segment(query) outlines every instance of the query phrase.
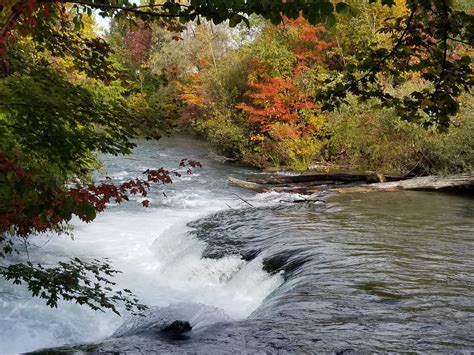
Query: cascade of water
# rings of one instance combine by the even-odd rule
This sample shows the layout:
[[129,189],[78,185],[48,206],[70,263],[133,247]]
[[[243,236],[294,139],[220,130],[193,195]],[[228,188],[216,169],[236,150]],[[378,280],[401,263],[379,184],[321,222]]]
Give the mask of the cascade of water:
[[[190,235],[187,223],[200,217],[228,208],[228,202],[223,201],[229,194],[225,189],[226,172],[220,172],[217,164],[207,160],[203,149],[169,147],[144,142],[130,158],[104,157],[105,168],[110,176],[118,182],[138,175],[147,168],[163,164],[171,168],[190,152],[202,154],[194,157],[201,160],[206,170],[176,178],[173,185],[166,190],[166,199],[161,193],[161,187],[156,187],[150,197],[152,208],[143,209],[134,201],[116,207],[112,207],[90,224],[85,224],[75,221],[74,241],[65,236],[40,236],[33,238],[29,249],[33,261],[46,265],[68,256],[78,256],[82,258],[108,257],[115,268],[124,272],[116,278],[120,287],[132,289],[139,297],[140,301],[150,306],[166,307],[178,303],[186,303],[192,317],[196,309],[188,304],[202,304],[215,307],[219,310],[215,321],[221,319],[221,313],[232,319],[246,318],[282,280],[278,275],[271,276],[262,270],[262,259],[246,262],[236,255],[228,255],[218,259],[202,258],[205,243]],[[27,290],[2,283],[0,287],[0,354],[8,354],[32,350],[42,347],[99,339],[110,335],[124,322],[121,318],[109,313],[94,312],[77,305],[61,302],[58,309],[50,309],[40,300],[30,298]],[[190,144],[183,144],[179,147],[186,147]]]

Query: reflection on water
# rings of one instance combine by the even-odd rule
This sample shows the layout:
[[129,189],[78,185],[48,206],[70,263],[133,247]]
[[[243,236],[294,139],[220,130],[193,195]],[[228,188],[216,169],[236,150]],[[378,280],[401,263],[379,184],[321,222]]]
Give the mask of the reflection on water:
[[[269,329],[263,336],[262,341],[274,342],[288,351],[310,351],[313,336],[319,338],[316,349],[327,350],[349,349],[378,351],[474,349],[474,227],[474,206],[472,197],[422,192],[396,192],[341,195],[330,198],[326,205],[316,204],[281,205],[254,210],[248,209],[235,212],[223,212],[214,217],[195,222],[196,235],[208,241],[208,253],[216,255],[230,251],[247,255],[262,253],[267,255],[266,265],[275,271],[285,270],[286,282],[269,300],[252,315],[254,326]],[[282,340],[275,335],[281,332],[287,334]]]

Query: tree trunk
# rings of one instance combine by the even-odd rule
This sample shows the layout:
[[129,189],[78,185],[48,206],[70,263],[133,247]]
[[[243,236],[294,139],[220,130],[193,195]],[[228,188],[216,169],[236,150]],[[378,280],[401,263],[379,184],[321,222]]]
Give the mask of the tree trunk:
[[[304,194],[309,194],[321,191],[331,191],[343,193],[358,192],[383,191],[414,190],[461,190],[469,192],[474,192],[474,175],[470,174],[464,174],[447,176],[443,177],[437,176],[428,176],[388,182],[367,183],[367,177],[364,181],[360,178],[364,175],[337,174],[338,180],[334,179],[335,175],[331,175],[332,180],[329,179],[330,175],[324,175],[326,180],[322,179],[320,175],[316,175],[317,179],[312,180],[307,176],[303,175],[299,176],[285,176],[276,178],[258,179],[253,179],[253,181],[246,181],[230,177],[227,184],[258,192],[267,192],[271,191],[282,192],[290,192]],[[301,178],[300,182],[294,182],[299,180]]]
[[259,177],[249,179],[249,181],[261,184],[270,184],[275,185],[299,183],[328,184],[335,183],[366,182],[370,183],[373,182],[398,181],[408,179],[408,177],[398,176],[387,176],[375,173],[361,174],[335,173],[329,174],[317,173],[319,174],[304,174],[291,176],[279,175],[271,175],[267,176],[263,175]]

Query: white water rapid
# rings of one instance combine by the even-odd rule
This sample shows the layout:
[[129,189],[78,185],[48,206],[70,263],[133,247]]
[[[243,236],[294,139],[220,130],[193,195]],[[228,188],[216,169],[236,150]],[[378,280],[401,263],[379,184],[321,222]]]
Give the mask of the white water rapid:
[[[206,150],[203,145],[192,140],[182,139],[175,143],[165,141],[157,143],[142,142],[131,157],[104,157],[104,164],[108,175],[118,182],[137,176],[146,169],[160,167],[175,168],[181,158],[192,158],[200,160],[204,167],[191,175],[183,174],[173,185],[155,188],[151,198],[152,206],[147,209],[141,207],[137,200],[111,207],[89,225],[75,221],[74,240],[66,236],[40,236],[33,238],[29,249],[31,261],[54,265],[57,260],[76,256],[83,258],[109,257],[112,266],[124,272],[115,278],[120,288],[129,288],[139,296],[141,302],[149,306],[176,307],[180,309],[180,314],[188,312],[195,314],[196,307],[206,307],[206,317],[201,319],[199,325],[225,319],[243,319],[259,306],[266,297],[283,282],[281,275],[271,276],[262,270],[262,259],[258,258],[248,262],[235,255],[229,255],[219,259],[202,258],[202,253],[206,245],[188,233],[187,223],[223,209],[239,208],[242,204],[224,184],[228,173],[239,173],[239,168],[225,166],[207,159]],[[57,309],[48,308],[43,300],[31,298],[27,289],[0,280],[0,354],[7,355],[58,345],[97,340],[110,336],[127,318],[115,316],[112,312],[102,313],[62,301]],[[208,313],[215,309],[215,317]]]

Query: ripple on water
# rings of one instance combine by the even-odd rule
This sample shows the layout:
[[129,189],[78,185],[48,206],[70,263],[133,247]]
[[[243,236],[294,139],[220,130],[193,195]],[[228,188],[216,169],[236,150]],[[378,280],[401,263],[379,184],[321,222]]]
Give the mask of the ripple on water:
[[[380,350],[392,351],[466,349],[474,349],[474,219],[470,218],[473,209],[472,198],[461,196],[418,192],[408,193],[403,192],[394,194],[377,193],[358,196],[357,201],[349,196],[336,196],[325,206],[291,205],[227,212],[194,223],[195,235],[208,243],[208,249],[217,255],[233,245],[232,252],[251,255],[265,254],[269,273],[284,271],[286,282],[253,315],[253,319],[271,319],[276,328],[285,328],[288,336],[298,329],[298,339],[289,337],[294,341],[316,334],[322,338],[315,349],[328,350],[351,348],[375,351]],[[284,350],[294,350],[294,344],[281,345]]]

